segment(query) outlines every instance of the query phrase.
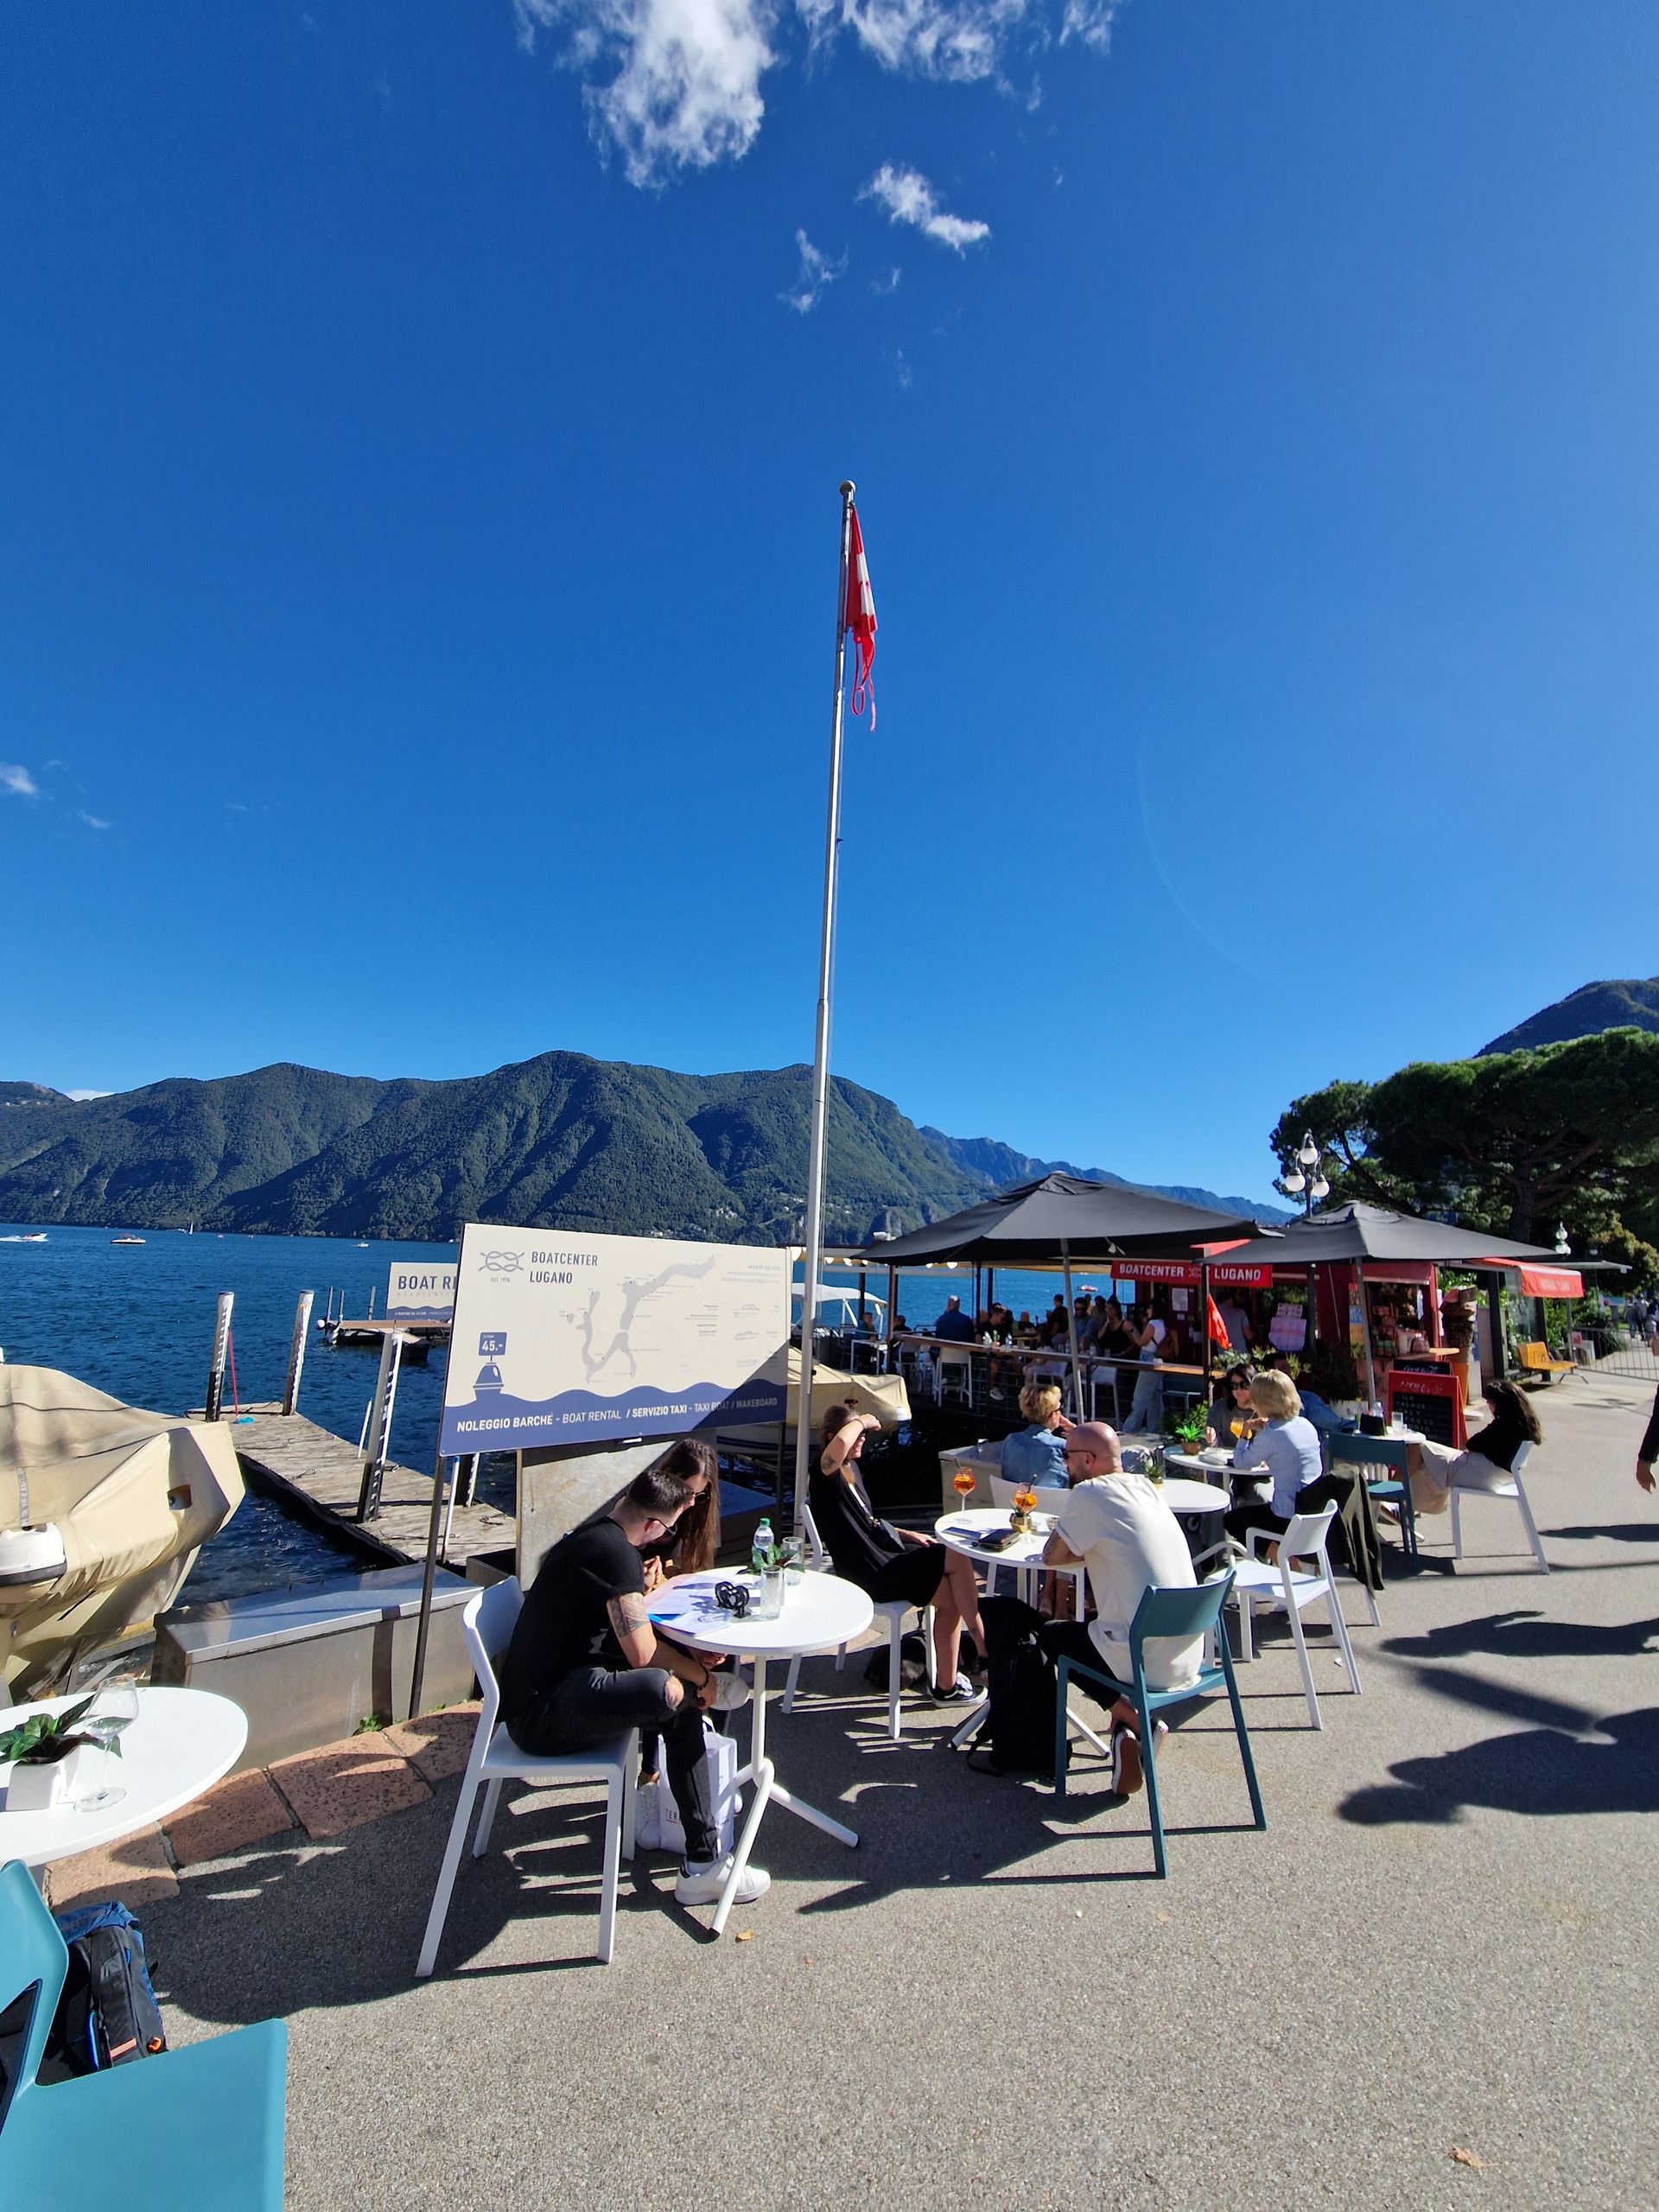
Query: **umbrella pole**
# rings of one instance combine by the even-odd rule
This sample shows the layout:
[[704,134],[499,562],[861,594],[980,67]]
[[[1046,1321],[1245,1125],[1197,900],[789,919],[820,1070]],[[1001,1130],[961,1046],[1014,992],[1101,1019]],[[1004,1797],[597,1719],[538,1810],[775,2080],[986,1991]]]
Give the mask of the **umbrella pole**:
[[1211,1297],[1208,1259],[1200,1259],[1199,1324],[1202,1336],[1205,1399],[1206,1408],[1213,1398],[1212,1362],[1213,1353],[1210,1324]]
[[1060,1240],[1068,1321],[1068,1332],[1077,1417],[1080,1421],[1085,1418],[1081,1363],[1074,1310],[1072,1272],[1066,1240]]
[[1368,1389],[1368,1410],[1380,1403],[1377,1394],[1371,1342],[1371,1319],[1369,1299],[1369,1290],[1364,1274],[1364,1262],[1363,1259],[1354,1262],[1358,1308],[1361,1318],[1362,1338]]

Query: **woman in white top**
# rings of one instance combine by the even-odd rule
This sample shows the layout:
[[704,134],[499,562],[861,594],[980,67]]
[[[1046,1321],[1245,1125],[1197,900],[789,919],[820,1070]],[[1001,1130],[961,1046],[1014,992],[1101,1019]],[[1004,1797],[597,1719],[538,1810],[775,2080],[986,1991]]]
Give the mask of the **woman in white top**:
[[1272,1478],[1271,1497],[1265,1504],[1254,1497],[1239,1504],[1225,1517],[1227,1534],[1243,1542],[1253,1528],[1282,1532],[1297,1510],[1300,1493],[1321,1478],[1324,1470],[1318,1430],[1302,1414],[1300,1397],[1289,1376],[1268,1369],[1252,1376],[1249,1388],[1251,1408],[1263,1424],[1254,1436],[1240,1440],[1230,1461],[1235,1471],[1264,1471]]
[[1155,1363],[1161,1358],[1166,1330],[1163,1320],[1137,1307],[1129,1331],[1136,1346],[1139,1366],[1129,1414],[1122,1425],[1122,1434],[1146,1432],[1156,1433],[1161,1429],[1164,1407],[1164,1380]]

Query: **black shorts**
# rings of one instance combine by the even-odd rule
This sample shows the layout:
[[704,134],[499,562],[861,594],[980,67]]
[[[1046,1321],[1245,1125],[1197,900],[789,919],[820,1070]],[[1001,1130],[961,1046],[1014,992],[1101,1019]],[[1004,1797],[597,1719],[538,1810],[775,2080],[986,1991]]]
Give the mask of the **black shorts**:
[[878,1569],[868,1586],[868,1592],[875,1603],[903,1601],[919,1609],[932,1603],[944,1573],[947,1554],[944,1544],[930,1543],[921,1547],[907,1546]]

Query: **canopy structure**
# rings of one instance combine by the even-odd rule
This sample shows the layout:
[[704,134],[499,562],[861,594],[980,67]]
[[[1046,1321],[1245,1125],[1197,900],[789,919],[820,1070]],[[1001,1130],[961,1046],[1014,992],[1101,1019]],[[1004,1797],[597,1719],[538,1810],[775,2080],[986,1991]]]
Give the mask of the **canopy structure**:
[[[1372,1268],[1453,1266],[1490,1274],[1517,1272],[1523,1290],[1554,1297],[1582,1295],[1582,1281],[1574,1271],[1563,1268],[1554,1249],[1527,1244],[1360,1201],[1351,1201],[1323,1210],[1280,1231],[1270,1231],[1226,1250],[1225,1260],[1238,1264],[1265,1263],[1278,1268],[1353,1265],[1364,1278]],[[1363,1338],[1369,1390],[1376,1396],[1369,1325]]]
[[937,1223],[893,1239],[870,1244],[847,1255],[852,1263],[903,1269],[950,1262],[981,1262],[997,1267],[1090,1265],[1141,1255],[1190,1256],[1201,1241],[1254,1236],[1259,1229],[1255,1221],[1201,1209],[1129,1188],[1103,1185],[1058,1173],[1004,1192]]
[[[1252,1236],[1260,1225],[1254,1221],[1192,1206],[1125,1186],[1108,1185],[1055,1172],[1033,1183],[1014,1187],[927,1227],[840,1255],[855,1266],[880,1265],[892,1270],[965,1262],[998,1268],[1059,1268],[1065,1274],[1066,1306],[1073,1305],[1073,1269],[1142,1257],[1197,1261],[1203,1243]],[[1077,1404],[1084,1402],[1081,1355],[1074,1337],[1070,1355]]]
[[1262,1234],[1217,1255],[1230,1262],[1290,1267],[1353,1261],[1411,1262],[1497,1269],[1514,1267],[1522,1262],[1554,1262],[1554,1249],[1494,1237],[1491,1234],[1413,1216],[1364,1202],[1354,1201],[1319,1211],[1306,1220]]

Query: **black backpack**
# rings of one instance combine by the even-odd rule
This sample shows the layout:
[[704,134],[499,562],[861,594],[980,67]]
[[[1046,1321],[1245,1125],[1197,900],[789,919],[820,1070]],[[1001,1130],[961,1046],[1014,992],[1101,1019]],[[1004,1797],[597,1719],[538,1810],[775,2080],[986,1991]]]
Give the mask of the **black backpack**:
[[1030,1605],[1011,1596],[982,1599],[980,1611],[985,1627],[988,1710],[978,1739],[988,1745],[997,1766],[1004,1771],[1033,1774],[1045,1780],[1052,1780],[1056,1715],[1056,1669],[1037,1639],[1043,1618]]
[[58,2082],[101,2070],[166,2050],[166,2036],[147,1967],[142,1931],[133,1916],[119,1903],[109,1902],[54,1916],[70,1954],[64,1987],[50,2030],[38,2077],[41,2082]]

